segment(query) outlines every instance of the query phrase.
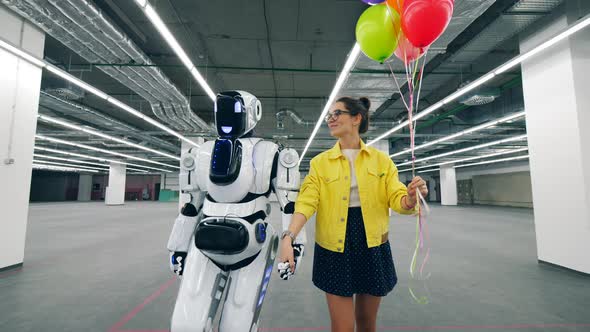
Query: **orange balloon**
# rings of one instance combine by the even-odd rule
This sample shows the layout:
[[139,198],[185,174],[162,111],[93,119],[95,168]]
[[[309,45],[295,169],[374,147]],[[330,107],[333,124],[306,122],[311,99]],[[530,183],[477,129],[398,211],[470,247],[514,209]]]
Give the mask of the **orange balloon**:
[[396,10],[401,17],[403,8],[404,0],[387,0],[387,4],[392,8]]

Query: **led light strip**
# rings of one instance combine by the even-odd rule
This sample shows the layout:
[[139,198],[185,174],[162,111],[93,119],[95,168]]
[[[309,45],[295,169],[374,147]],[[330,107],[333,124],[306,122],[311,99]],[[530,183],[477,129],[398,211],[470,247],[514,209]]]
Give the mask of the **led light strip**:
[[104,153],[126,158],[145,162],[160,165],[177,169],[180,169],[180,167],[167,164],[147,159],[121,153],[107,150],[98,148],[91,146],[83,144],[76,143],[54,138],[36,134],[35,137],[39,139],[61,144],[68,145],[90,150]]
[[[516,149],[494,153],[486,155],[477,156],[466,158],[444,162],[432,165],[428,165],[414,168],[416,170],[428,168],[441,166],[449,164],[464,162],[479,159],[494,157],[502,155],[511,154],[526,151],[528,150],[528,146],[524,148]],[[412,168],[401,170],[397,173],[407,172],[408,171],[412,171]]]
[[167,43],[181,60],[181,61],[205,91],[212,101],[215,101],[216,95],[193,63],[190,58],[167,27],[153,7],[147,0],[136,0],[137,3]]
[[94,167],[79,165],[69,164],[69,163],[46,161],[37,159],[33,159],[33,163],[40,164],[45,164],[58,166],[67,167],[86,169],[109,172],[108,171],[108,166],[105,168]]
[[103,164],[79,160],[66,158],[52,156],[41,154],[35,153],[34,152],[33,157],[55,160],[70,162],[74,163],[85,164],[102,167],[109,167],[109,165],[107,164]]
[[[507,158],[493,160],[467,164],[462,165],[454,166],[455,169],[458,168],[468,167],[480,165],[497,163],[502,162],[519,160],[528,159],[530,155],[524,155],[526,156],[522,156]],[[436,169],[426,170],[420,171],[417,173],[426,173],[440,171],[440,167]]]
[[335,100],[341,88],[347,79],[350,72],[356,62],[361,50],[359,45],[357,42],[352,49],[340,74],[333,89],[325,106],[315,126],[313,131],[308,140],[299,160],[300,165],[308,149],[324,121],[324,119],[332,104]]
[[19,49],[7,42],[0,39],[0,48],[1,48],[30,63],[48,71],[87,91],[104,100],[135,116],[181,140],[199,148],[199,145],[177,132],[138,111],[115,98],[92,86],[51,64],[27,53]]
[[35,146],[34,149],[37,150],[56,153],[70,156],[88,159],[96,160],[106,162],[118,164],[129,165],[136,167],[144,168],[154,170],[170,173],[174,171],[159,168],[126,162],[119,161],[110,159],[97,157],[93,156],[58,150],[54,149]]
[[508,158],[498,159],[496,160],[486,161],[475,163],[466,164],[462,165],[454,166],[454,168],[458,168],[469,167],[473,166],[480,165],[495,163],[507,161],[519,160],[524,159],[528,159],[530,155],[524,155],[526,156],[521,156]]
[[176,156],[156,150],[122,139],[105,134],[93,129],[83,127],[64,121],[51,117],[44,115],[39,114],[38,118],[44,121],[62,126],[68,128],[76,130],[96,136],[110,140],[130,146],[139,149],[156,154],[179,161],[180,161],[180,158]]
[[99,171],[87,169],[83,169],[75,167],[62,167],[46,165],[36,164],[33,163],[32,166],[33,169],[50,170],[57,171],[72,172],[84,172],[99,173]]
[[[504,139],[486,143],[470,147],[448,152],[420,159],[415,160],[415,163],[417,163],[440,158],[448,156],[462,153],[475,150],[481,149],[492,146],[500,144],[506,143],[523,140],[527,138],[527,134],[521,135]],[[411,165],[413,161],[408,161],[397,165],[398,167],[402,166]]]
[[[64,161],[69,162],[75,163],[92,165],[102,167],[107,167],[108,169],[109,165],[107,164],[103,164],[85,161],[78,160],[74,159],[64,158],[46,155],[45,155],[34,153],[34,157],[47,159]],[[149,173],[149,171],[127,167],[126,168],[127,170],[131,170],[140,172]]]
[[[528,59],[559,42],[590,25],[590,15],[587,15],[576,23],[557,35],[533,48],[525,53],[518,56],[512,59],[471,83],[448,96],[442,100],[429,107],[425,110],[414,116],[413,120],[416,121],[437,110],[446,104],[454,101],[465,94],[493,79],[494,77],[503,73],[520,64],[524,61]],[[397,131],[407,126],[409,122],[407,120],[371,141],[366,144],[371,145]]]
[[[526,111],[522,111],[482,124],[462,131],[421,145],[415,146],[414,151],[418,150],[437,144],[456,138],[461,136],[479,131],[496,125],[502,123],[508,123],[513,121],[518,118],[526,116]],[[390,159],[391,158],[411,152],[411,149],[407,148],[397,153],[390,155]]]

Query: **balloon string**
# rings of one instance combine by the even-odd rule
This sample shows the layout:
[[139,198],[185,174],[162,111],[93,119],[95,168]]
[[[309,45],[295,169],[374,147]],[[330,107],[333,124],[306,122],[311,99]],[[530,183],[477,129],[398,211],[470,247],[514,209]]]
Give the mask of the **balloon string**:
[[[416,173],[415,164],[415,125],[413,121],[414,104],[418,106],[420,93],[422,85],[422,77],[425,64],[425,59],[420,68],[418,60],[411,63],[405,63],[406,67],[406,76],[410,101],[408,109],[408,117],[410,136],[410,147],[412,158],[412,173],[414,178]],[[429,239],[426,227],[426,220],[424,215],[423,206],[428,210],[428,207],[425,200],[417,188],[416,192],[417,210],[415,247],[410,266],[410,275],[412,280],[416,280],[416,273],[419,254],[424,251],[425,243]],[[430,248],[427,247],[425,256],[418,269],[419,277],[424,281],[424,270],[430,255]],[[418,297],[410,286],[409,291],[414,300],[420,304],[426,304],[429,302],[428,297],[424,296]],[[418,87],[418,94],[416,102],[414,103],[415,87]],[[423,286],[427,289],[426,285]]]
[[390,63],[387,63],[388,66],[392,74],[392,76],[396,85],[397,88],[400,95],[400,98],[407,110],[409,107],[407,103],[406,102],[404,97],[397,79],[393,69]]
[[427,61],[426,62],[426,58],[428,54],[428,50],[426,50],[423,56],[423,60],[422,67],[420,71],[419,78],[419,84],[417,97],[416,106],[416,111],[418,111],[419,107],[420,96],[422,85],[423,78],[425,65]]

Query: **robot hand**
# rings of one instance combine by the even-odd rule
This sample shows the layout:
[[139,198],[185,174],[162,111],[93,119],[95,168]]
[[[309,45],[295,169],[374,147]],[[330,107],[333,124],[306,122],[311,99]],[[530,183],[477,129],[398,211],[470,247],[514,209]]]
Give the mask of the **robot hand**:
[[283,262],[279,262],[277,268],[278,266],[278,271],[281,279],[285,280],[289,280],[294,274],[296,269],[300,264],[304,251],[304,244],[293,244],[294,269],[292,270],[290,266],[289,261]]
[[183,264],[186,260],[187,253],[185,252],[171,252],[170,255],[170,261],[169,259],[170,267],[171,271],[179,276],[182,276],[184,268],[184,264]]

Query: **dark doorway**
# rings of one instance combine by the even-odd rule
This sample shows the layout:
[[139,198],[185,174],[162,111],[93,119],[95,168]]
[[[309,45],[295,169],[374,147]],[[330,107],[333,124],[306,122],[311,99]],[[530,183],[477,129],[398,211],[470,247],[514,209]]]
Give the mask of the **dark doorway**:
[[154,199],[155,201],[159,201],[159,196],[161,185],[160,183],[156,183],[154,187]]

